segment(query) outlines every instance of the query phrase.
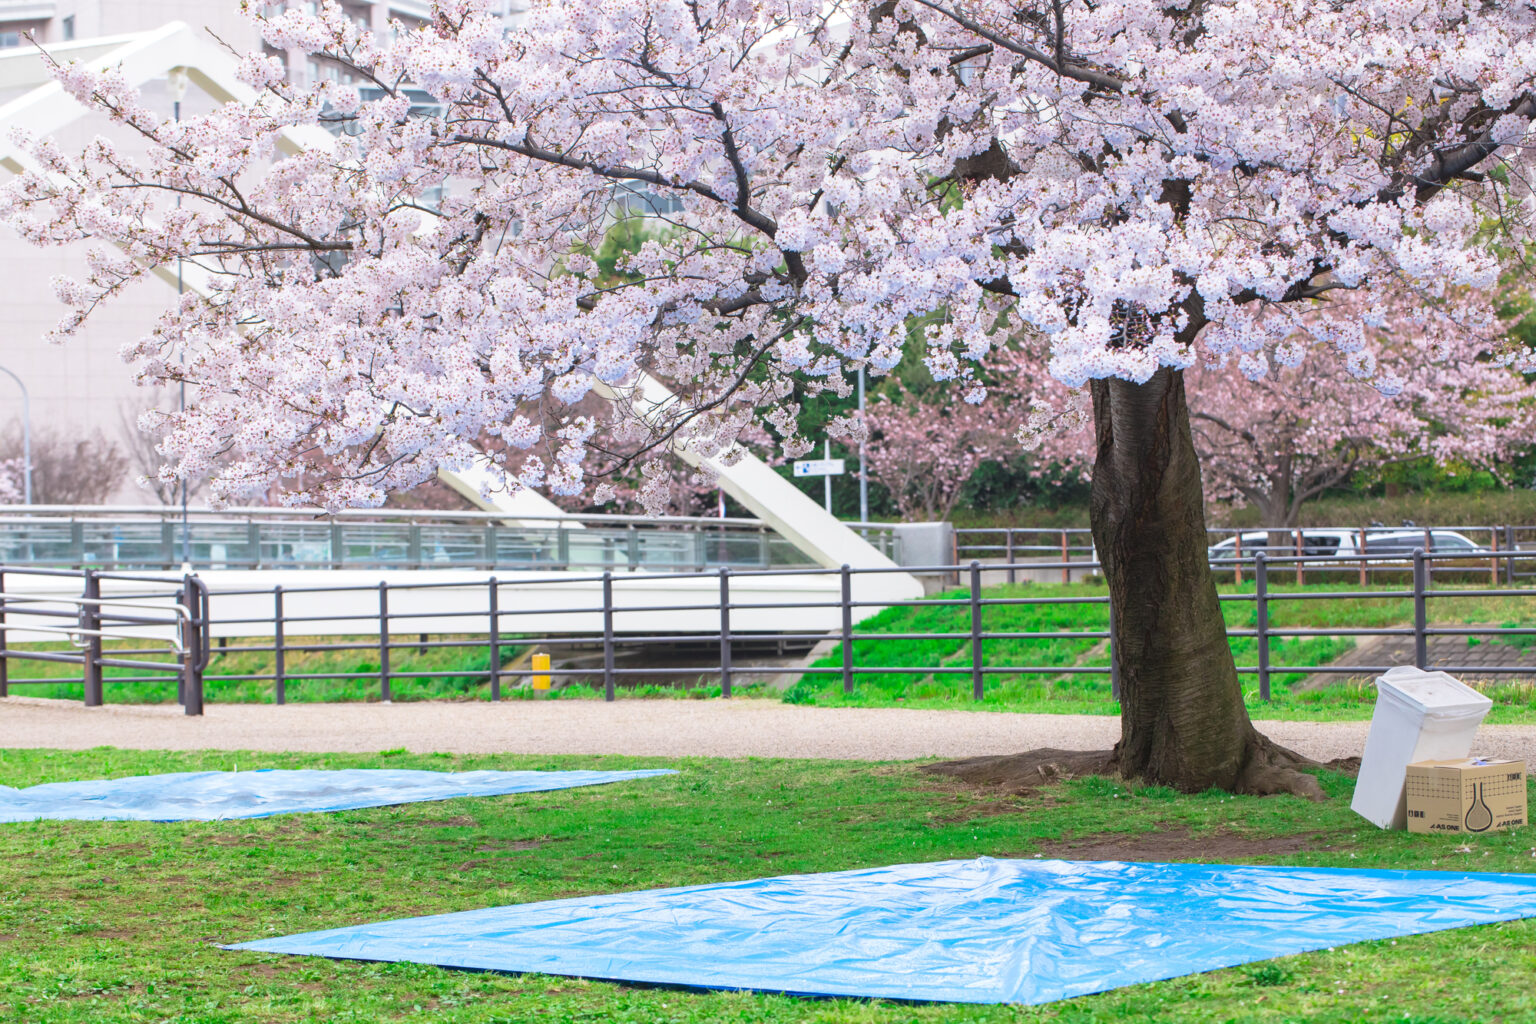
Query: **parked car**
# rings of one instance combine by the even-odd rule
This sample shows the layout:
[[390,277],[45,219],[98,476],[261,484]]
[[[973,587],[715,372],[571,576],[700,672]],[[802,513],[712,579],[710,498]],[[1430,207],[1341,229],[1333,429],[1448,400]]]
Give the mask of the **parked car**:
[[[1491,549],[1480,546],[1461,533],[1449,529],[1381,528],[1366,530],[1362,552],[1360,531],[1328,528],[1304,529],[1300,530],[1301,550],[1297,551],[1295,530],[1274,531],[1282,534],[1282,544],[1271,547],[1271,531],[1248,531],[1241,534],[1241,552],[1245,559],[1260,551],[1282,556],[1328,557],[1355,560],[1375,558],[1397,560],[1410,558],[1415,550],[1423,549],[1436,554],[1464,554],[1470,557],[1489,554]],[[1208,547],[1208,556],[1211,560],[1232,559],[1237,555],[1237,537],[1232,537]]]

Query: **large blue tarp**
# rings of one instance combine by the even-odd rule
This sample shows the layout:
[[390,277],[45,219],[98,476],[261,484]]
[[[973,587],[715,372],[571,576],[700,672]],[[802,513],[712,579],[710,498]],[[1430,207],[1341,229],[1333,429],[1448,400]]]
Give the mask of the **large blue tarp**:
[[0,786],[0,824],[43,819],[78,820],[202,821],[262,817],[286,813],[335,811],[473,796],[489,796],[580,787],[669,774],[669,769],[614,771],[494,771],[448,772],[383,769],[312,769],[179,773],[45,784],[22,789]]
[[225,948],[726,989],[976,1003],[1040,1003],[1353,942],[1536,916],[1536,875],[980,858],[577,898],[399,920],[265,939]]

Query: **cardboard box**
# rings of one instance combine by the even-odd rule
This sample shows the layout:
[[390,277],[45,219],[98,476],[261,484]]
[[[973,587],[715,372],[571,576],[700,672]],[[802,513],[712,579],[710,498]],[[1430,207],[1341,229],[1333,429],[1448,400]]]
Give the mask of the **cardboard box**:
[[1406,780],[1407,825],[1410,832],[1473,833],[1492,831],[1523,825],[1527,822],[1526,763],[1522,760],[1472,759],[1415,762],[1407,767]]

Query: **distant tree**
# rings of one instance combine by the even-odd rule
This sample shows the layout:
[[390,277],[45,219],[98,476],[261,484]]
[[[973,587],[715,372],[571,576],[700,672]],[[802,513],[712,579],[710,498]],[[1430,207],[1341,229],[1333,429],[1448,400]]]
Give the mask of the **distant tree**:
[[[34,430],[31,439],[33,504],[92,505],[104,503],[120,486],[128,470],[122,449],[97,429],[85,434],[50,426]],[[15,464],[18,481],[24,448],[22,428],[13,423],[0,438],[0,462]]]
[[909,391],[876,398],[867,408],[869,438],[865,452],[870,478],[888,489],[903,521],[935,521],[947,518],[958,502],[968,481],[983,463],[1004,458],[1018,449],[1018,444],[996,420],[999,409],[954,401],[952,393],[936,390],[927,395]]
[[138,408],[125,404],[120,410],[128,469],[135,474],[135,483],[147,494],[162,505],[171,506],[180,504],[182,484],[187,484],[189,498],[202,491],[207,476],[180,479],[165,471],[168,460],[157,450],[162,432],[140,426],[145,412],[160,412],[158,406]]

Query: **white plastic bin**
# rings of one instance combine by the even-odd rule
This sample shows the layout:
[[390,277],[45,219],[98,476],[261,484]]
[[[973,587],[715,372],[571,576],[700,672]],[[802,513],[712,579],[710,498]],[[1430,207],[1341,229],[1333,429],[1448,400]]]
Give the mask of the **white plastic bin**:
[[1407,765],[1420,761],[1464,759],[1470,756],[1476,731],[1490,708],[1491,700],[1444,672],[1399,666],[1376,679],[1378,694],[1351,808],[1380,828],[1406,828],[1405,781]]

